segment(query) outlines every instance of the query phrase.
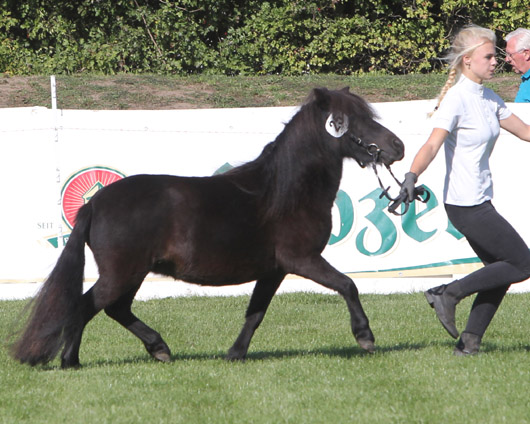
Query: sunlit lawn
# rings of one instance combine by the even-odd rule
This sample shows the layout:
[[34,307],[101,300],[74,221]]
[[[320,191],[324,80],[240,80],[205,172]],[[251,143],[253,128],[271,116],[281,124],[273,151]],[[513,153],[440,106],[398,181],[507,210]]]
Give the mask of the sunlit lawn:
[[[56,361],[46,367],[32,368],[14,363],[3,346],[0,357],[0,422],[5,423],[390,423],[529,423],[530,363],[529,294],[507,295],[484,340],[483,353],[475,357],[453,357],[452,352],[454,342],[441,327],[421,294],[363,295],[362,301],[377,339],[378,351],[372,355],[363,353],[353,341],[345,302],[338,296],[296,293],[276,296],[250,347],[248,360],[243,363],[226,362],[223,357],[240,330],[248,297],[220,298],[194,297],[135,302],[134,311],[162,334],[172,350],[172,363],[164,364],[153,361],[137,339],[101,313],[87,327],[81,351],[82,369],[62,371]],[[3,340],[24,302],[4,301],[0,303],[0,334]],[[458,306],[458,324],[461,329],[470,306],[470,298]]]

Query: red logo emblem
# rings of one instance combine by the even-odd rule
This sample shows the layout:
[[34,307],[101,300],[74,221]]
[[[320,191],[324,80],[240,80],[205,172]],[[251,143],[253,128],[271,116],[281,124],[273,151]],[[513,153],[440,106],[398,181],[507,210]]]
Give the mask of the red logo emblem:
[[92,167],[80,171],[70,177],[63,187],[61,196],[62,200],[62,207],[63,219],[71,230],[75,223],[75,219],[78,209],[85,204],[94,196],[97,191],[106,186],[125,177],[125,175],[115,170],[104,167]]

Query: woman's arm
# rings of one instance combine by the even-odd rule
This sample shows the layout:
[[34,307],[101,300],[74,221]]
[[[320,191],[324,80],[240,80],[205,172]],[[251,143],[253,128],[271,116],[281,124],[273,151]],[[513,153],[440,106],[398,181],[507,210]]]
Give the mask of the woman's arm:
[[420,149],[417,153],[414,159],[409,172],[405,173],[405,178],[401,186],[400,195],[406,195],[408,202],[412,202],[415,197],[415,186],[418,177],[429,165],[435,157],[448,134],[448,131],[438,128],[434,128],[425,144]]
[[416,155],[411,166],[410,171],[411,172],[418,176],[426,170],[429,165],[436,156],[439,150],[448,134],[448,131],[438,128],[434,128],[425,144],[420,149]]
[[530,125],[525,124],[521,119],[514,114],[512,114],[506,119],[500,120],[500,127],[513,134],[521,139],[525,141],[530,141]]

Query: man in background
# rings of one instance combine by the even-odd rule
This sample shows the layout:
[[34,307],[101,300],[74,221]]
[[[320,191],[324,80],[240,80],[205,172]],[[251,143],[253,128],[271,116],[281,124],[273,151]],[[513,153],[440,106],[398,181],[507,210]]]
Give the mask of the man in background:
[[505,39],[507,43],[506,46],[506,62],[511,65],[515,73],[521,74],[521,83],[517,94],[514,101],[517,102],[530,102],[530,30],[523,28],[519,28],[506,35]]

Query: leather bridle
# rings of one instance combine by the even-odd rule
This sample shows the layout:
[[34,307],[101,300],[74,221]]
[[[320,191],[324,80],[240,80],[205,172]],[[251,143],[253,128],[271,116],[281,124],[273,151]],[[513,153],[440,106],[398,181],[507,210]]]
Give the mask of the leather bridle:
[[[400,194],[396,197],[390,196],[389,192],[390,186],[385,188],[378,173],[377,166],[382,151],[376,143],[366,143],[359,137],[352,135],[351,136],[352,141],[365,150],[372,159],[369,163],[371,166],[378,180],[379,185],[382,191],[379,197],[380,199],[385,197],[389,200],[388,211],[393,214],[399,216],[406,214],[409,208],[410,203],[407,193],[400,191]],[[415,188],[413,201],[416,200],[426,204],[430,197],[430,192],[422,185]],[[402,183],[396,178],[389,165],[385,164],[384,165],[398,185],[402,188]],[[404,202],[405,206],[403,213],[398,213],[397,208]],[[355,159],[361,167],[365,167],[366,163],[356,158]]]

